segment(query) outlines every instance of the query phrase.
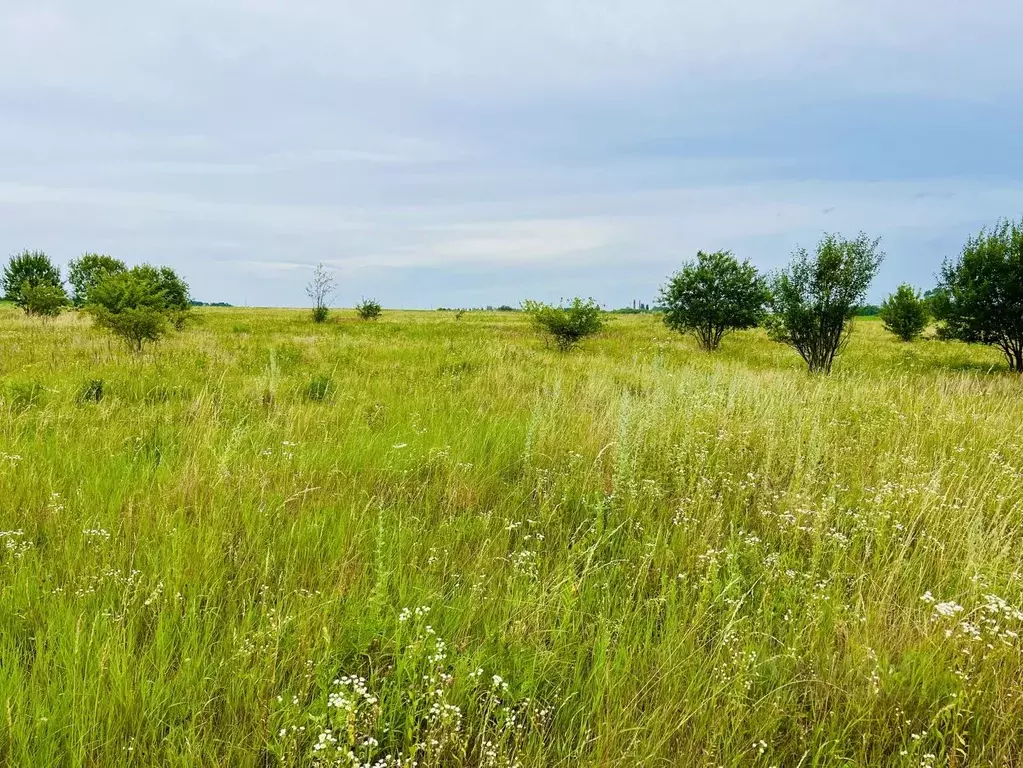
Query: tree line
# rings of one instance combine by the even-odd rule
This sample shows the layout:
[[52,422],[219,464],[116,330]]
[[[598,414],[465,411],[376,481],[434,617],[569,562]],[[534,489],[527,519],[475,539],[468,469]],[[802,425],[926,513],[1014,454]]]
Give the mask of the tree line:
[[128,267],[122,260],[103,254],[88,253],[68,263],[68,282],[71,288],[70,296],[65,288],[60,269],[44,252],[26,250],[11,257],[4,269],[2,283],[5,296],[28,314],[46,319],[55,317],[71,305],[91,315],[96,326],[106,330],[121,338],[133,351],[141,351],[145,343],[157,341],[172,328],[183,329],[192,305],[187,284],[172,268],[145,264]]
[[[659,295],[663,321],[673,331],[694,336],[702,350],[715,351],[728,333],[761,325],[772,339],[792,347],[803,359],[811,372],[829,373],[850,337],[853,318],[861,311],[870,286],[885,258],[879,241],[861,233],[853,239],[826,233],[812,253],[803,248],[796,249],[787,267],[771,275],[763,275],[748,260],[739,261],[731,251],[701,252],[667,280]],[[944,261],[936,286],[925,294],[904,283],[887,297],[877,311],[886,329],[907,343],[919,338],[931,320],[938,321],[938,337],[994,346],[1003,352],[1010,370],[1023,373],[1023,222],[1004,220],[970,238],[957,258]],[[529,301],[522,305],[538,331],[564,350],[603,328],[604,316],[595,301],[577,298],[565,307]]]
[[[787,266],[772,275],[762,275],[750,261],[740,261],[731,251],[699,252],[661,287],[659,305],[664,323],[673,331],[694,336],[701,348],[712,353],[730,332],[761,326],[772,339],[792,347],[803,359],[811,372],[828,373],[849,340],[853,318],[862,310],[870,286],[885,257],[879,241],[861,233],[853,238],[825,233],[812,252],[798,247]],[[943,262],[936,286],[924,294],[903,283],[877,309],[886,329],[907,343],[919,338],[931,320],[937,321],[939,337],[998,347],[1012,371],[1023,372],[1023,223],[1004,219],[968,239],[958,257]],[[170,267],[144,264],[131,267],[111,256],[89,253],[68,263],[69,296],[59,269],[44,252],[27,250],[10,258],[1,281],[6,297],[31,315],[50,318],[72,305],[90,314],[96,325],[121,337],[135,352],[161,338],[170,328],[182,329],[192,305],[187,284]],[[577,298],[562,306],[527,300],[522,307],[537,330],[563,351],[604,328],[605,314],[594,300]],[[314,322],[325,322],[336,287],[335,277],[319,263],[307,288]],[[383,309],[375,299],[362,299],[355,310],[364,321],[379,318]]]

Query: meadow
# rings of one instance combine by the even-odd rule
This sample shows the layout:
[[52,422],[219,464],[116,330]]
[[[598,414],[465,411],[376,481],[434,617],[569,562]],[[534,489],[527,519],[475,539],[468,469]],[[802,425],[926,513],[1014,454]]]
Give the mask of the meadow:
[[710,355],[647,315],[616,317],[603,335],[566,354],[543,346],[520,313],[385,312],[377,322],[361,322],[348,309],[315,326],[306,310],[201,309],[193,326],[136,356],[74,312],[45,323],[3,306],[0,328],[0,763],[15,766],[1004,766],[1023,765],[1023,382],[994,350],[943,341],[897,342],[875,321],[861,319],[832,376],[810,376],[796,354],[757,331],[735,333]]

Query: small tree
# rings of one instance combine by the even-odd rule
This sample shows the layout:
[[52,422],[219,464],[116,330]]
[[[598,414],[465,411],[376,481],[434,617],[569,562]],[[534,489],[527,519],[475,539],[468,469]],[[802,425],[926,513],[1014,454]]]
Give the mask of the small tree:
[[329,312],[329,304],[336,290],[336,282],[334,276],[320,263],[316,267],[312,278],[306,289],[307,294],[314,304],[312,314],[315,322],[320,323],[325,321]]
[[22,305],[26,313],[46,319],[58,316],[69,303],[68,298],[62,286],[56,286],[45,283],[33,285],[27,283],[22,286],[21,295]]
[[894,293],[886,297],[880,308],[879,315],[886,329],[903,341],[910,342],[919,337],[926,327],[929,320],[929,314],[926,300],[908,284],[901,284]]
[[382,312],[382,306],[374,299],[365,299],[354,307],[359,317],[364,320],[373,320],[378,318]]
[[603,329],[605,322],[598,304],[592,299],[584,300],[576,296],[568,306],[555,306],[529,300],[523,303],[522,308],[529,316],[535,329],[549,342],[553,341],[559,350],[566,351],[574,346],[585,337],[598,333]]
[[694,333],[701,348],[710,351],[717,349],[723,337],[733,330],[755,327],[763,319],[765,306],[770,296],[766,283],[754,266],[747,261],[741,263],[728,251],[719,251],[709,254],[699,251],[694,262],[688,262],[662,287],[660,298],[665,310],[663,320],[668,327],[682,334]]
[[33,314],[26,304],[23,292],[26,288],[47,286],[58,289],[62,295],[64,291],[59,269],[43,251],[30,251],[26,250],[11,257],[4,270],[2,284],[6,297],[24,310],[28,314]]
[[872,240],[861,232],[857,238],[849,240],[834,234],[826,234],[818,244],[813,257],[802,247],[795,252],[789,266],[774,277],[771,304],[772,313],[768,318],[768,328],[771,338],[794,347],[807,364],[810,371],[830,373],[835,359],[848,341],[852,320],[883,260],[884,254],[879,248],[880,239]]
[[120,273],[111,274],[89,290],[89,301],[85,309],[92,314],[97,325],[122,338],[132,351],[140,352],[146,343],[156,342],[166,334],[171,326],[183,323],[182,287],[187,298],[187,287],[171,269],[141,265]]
[[931,294],[935,317],[942,323],[940,330],[943,337],[996,346],[1002,351],[1012,371],[1023,373],[1023,223],[1004,220],[967,241],[958,260],[954,262],[946,261],[943,265],[938,289]]
[[126,271],[127,267],[123,261],[104,254],[85,253],[80,258],[71,260],[68,264],[68,280],[73,290],[73,303],[77,308],[87,303],[89,290],[97,285],[108,276]]

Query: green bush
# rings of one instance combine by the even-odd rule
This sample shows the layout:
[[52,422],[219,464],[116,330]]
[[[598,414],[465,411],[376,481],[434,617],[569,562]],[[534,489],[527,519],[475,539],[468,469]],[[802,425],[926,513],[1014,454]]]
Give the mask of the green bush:
[[560,351],[567,351],[588,336],[596,334],[603,330],[605,323],[600,307],[593,299],[582,299],[576,296],[568,306],[556,306],[530,300],[523,302],[523,310],[530,318],[535,330],[549,342],[553,342]]
[[355,306],[355,310],[361,319],[368,320],[376,319],[382,314],[382,306],[374,299],[365,299]]
[[901,284],[894,293],[885,298],[878,313],[886,329],[903,341],[910,342],[919,337],[927,326],[929,315],[926,302],[920,294],[907,284]]
[[100,402],[104,396],[104,379],[91,379],[84,382],[80,388],[76,399],[80,403]]
[[40,317],[45,319],[58,316],[69,303],[68,298],[62,286],[45,283],[33,285],[27,283],[22,286],[20,298],[22,307],[27,314]]
[[134,352],[140,352],[146,343],[155,343],[165,335],[171,326],[181,328],[189,310],[187,285],[169,268],[155,268],[149,265],[141,265],[126,271],[109,275],[89,290],[89,299],[86,310],[92,314],[97,325],[120,337]]
[[332,390],[332,381],[330,376],[319,376],[311,379],[305,387],[304,396],[306,400],[317,402],[325,401],[329,396]]

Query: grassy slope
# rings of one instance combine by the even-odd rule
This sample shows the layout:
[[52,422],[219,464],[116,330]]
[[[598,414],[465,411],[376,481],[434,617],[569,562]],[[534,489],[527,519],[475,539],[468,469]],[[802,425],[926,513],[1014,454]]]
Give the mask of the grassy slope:
[[[0,664],[0,760],[13,765],[252,765],[327,763],[354,738],[360,757],[419,750],[419,765],[746,765],[1013,764],[1023,748],[1023,671],[1019,627],[1023,450],[1023,385],[992,351],[935,341],[898,345],[873,321],[862,321],[834,377],[809,378],[793,353],[751,332],[729,337],[717,355],[704,355],[645,316],[618,317],[604,337],[567,356],[543,349],[517,314],[387,313],[375,324],[345,319],[316,328],[299,311],[203,309],[197,326],[136,360],[71,314],[44,326],[0,308]],[[83,385],[102,378],[103,400],[81,402]],[[348,674],[366,677],[367,694],[342,680]],[[431,612],[400,620],[401,609],[423,606]]]

